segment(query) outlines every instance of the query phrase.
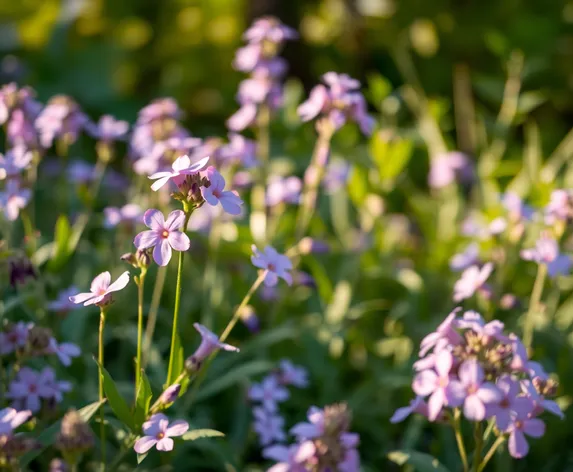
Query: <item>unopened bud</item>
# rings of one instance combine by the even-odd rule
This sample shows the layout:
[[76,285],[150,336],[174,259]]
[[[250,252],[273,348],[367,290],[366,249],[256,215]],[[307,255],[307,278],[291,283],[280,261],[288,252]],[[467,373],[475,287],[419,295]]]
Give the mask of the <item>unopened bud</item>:
[[239,312],[240,319],[250,332],[255,333],[259,331],[260,327],[260,323],[258,318],[255,312],[253,307],[251,305],[247,305]]
[[47,350],[50,345],[50,342],[52,338],[52,334],[51,329],[37,326],[33,326],[29,331],[28,338],[28,346],[32,352],[43,352]]
[[176,401],[179,395],[181,388],[181,384],[173,384],[165,389],[165,391],[160,395],[159,402],[162,406],[166,407]]
[[93,434],[90,427],[85,423],[77,411],[71,409],[62,420],[60,431],[56,438],[55,447],[62,451],[66,458],[71,457],[75,458],[93,447],[94,443]]

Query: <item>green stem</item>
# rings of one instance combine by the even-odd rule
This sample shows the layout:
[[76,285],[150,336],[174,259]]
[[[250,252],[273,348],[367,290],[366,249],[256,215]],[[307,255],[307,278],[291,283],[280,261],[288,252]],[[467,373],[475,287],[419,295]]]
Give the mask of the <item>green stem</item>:
[[477,472],[482,472],[485,468],[489,461],[491,459],[498,448],[505,440],[505,436],[499,436],[495,442],[493,444],[485,456],[478,469],[477,468]]
[[[104,398],[103,374],[104,360],[104,340],[103,336],[105,324],[106,313],[104,308],[100,306],[100,321],[99,328],[98,351],[99,373],[98,391],[99,395],[99,401],[103,402]],[[99,413],[100,415],[100,431],[101,465],[101,470],[105,472],[106,464],[106,442],[105,435],[104,412],[104,407],[102,402]]]
[[[178,331],[178,321],[180,305],[181,291],[181,286],[184,252],[179,252],[178,270],[177,275],[175,304],[174,308],[172,332],[168,370],[165,387],[168,387],[172,378],[173,372],[173,367],[176,355],[175,348],[176,343],[175,342]],[[185,212],[185,219],[184,224],[181,230],[182,232],[186,231],[192,211],[189,211],[186,207]]]
[[[224,342],[227,338],[239,319],[242,311],[249,302],[253,295],[263,282],[267,272],[265,271],[260,273],[260,274],[251,287],[234,313],[232,317],[219,339],[220,342]],[[197,377],[197,381],[194,383],[193,388],[188,398],[189,398],[188,403],[186,407],[191,405],[196,394],[204,378],[209,366],[217,354],[218,350],[215,350],[207,360]]]
[[468,461],[466,451],[463,440],[461,428],[460,415],[460,409],[455,409],[452,425],[454,430],[456,441],[459,451],[463,466],[464,472],[469,472]]
[[473,458],[473,471],[478,472],[481,462],[481,458],[483,446],[483,434],[481,421],[475,424],[474,434],[475,442],[475,450]]
[[167,271],[167,267],[159,267],[156,278],[153,292],[152,299],[145,332],[143,351],[142,368],[145,368],[148,361],[150,348],[151,348],[152,341],[157,319],[158,310],[165,283]]
[[26,209],[23,209],[20,214],[20,215],[24,229],[25,239],[28,250],[27,253],[30,255],[34,253],[36,249],[36,236],[34,226],[32,222],[32,218]]
[[135,386],[135,397],[137,397],[137,391],[141,374],[142,362],[142,348],[143,326],[143,315],[144,293],[144,285],[146,273],[146,269],[142,269],[138,281],[138,317],[137,344]]
[[529,306],[525,319],[523,335],[523,343],[528,349],[532,346],[534,328],[535,326],[535,316],[540,304],[541,299],[546,276],[547,276],[547,268],[546,264],[539,264],[537,273],[530,299]]

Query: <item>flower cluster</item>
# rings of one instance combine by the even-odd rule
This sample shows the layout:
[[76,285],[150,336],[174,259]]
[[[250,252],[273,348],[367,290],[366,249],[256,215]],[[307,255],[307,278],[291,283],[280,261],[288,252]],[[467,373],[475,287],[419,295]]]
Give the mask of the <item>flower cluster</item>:
[[18,218],[21,210],[26,207],[31,197],[31,190],[25,186],[24,172],[31,167],[33,154],[24,147],[20,146],[10,149],[3,157],[0,153],[0,179],[5,181],[4,189],[0,194],[0,209],[4,214],[7,220],[14,221]]
[[360,90],[360,82],[350,77],[346,74],[340,74],[333,72],[329,72],[323,75],[323,80],[326,85],[319,84],[312,89],[308,99],[298,107],[298,113],[303,121],[309,121],[319,117],[324,117],[331,127],[335,130],[339,129],[348,121],[357,123],[364,134],[369,135],[373,132],[374,118],[367,113],[367,104]]
[[300,422],[289,431],[296,439],[296,443],[288,446],[284,445],[276,445],[268,447],[262,452],[264,456],[277,462],[269,471],[297,470],[319,472],[319,471],[336,470],[342,472],[358,472],[360,468],[360,457],[357,449],[359,442],[359,434],[349,432],[350,420],[350,412],[345,404],[334,404],[321,409],[312,406],[308,412],[308,422]]
[[0,125],[5,125],[9,145],[14,148],[19,148],[29,150],[38,149],[40,145],[35,123],[42,106],[39,102],[35,100],[35,93],[31,88],[27,87],[18,88],[15,83],[10,83],[0,88]]
[[455,309],[436,330],[421,341],[420,359],[413,365],[417,372],[411,387],[418,396],[409,406],[398,409],[390,421],[397,422],[404,420],[412,412],[424,415],[431,421],[447,421],[453,417],[453,410],[460,409],[467,420],[474,422],[494,419],[498,435],[508,437],[510,454],[519,459],[528,453],[529,447],[524,435],[539,437],[545,433],[545,425],[539,417],[545,410],[562,418],[562,409],[550,398],[556,394],[557,385],[537,362],[531,361],[521,340],[513,333],[505,334],[503,323],[496,320],[486,323],[478,313],[469,310],[459,317],[460,309]]
[[293,386],[299,388],[305,388],[308,384],[308,373],[303,367],[297,366],[287,359],[282,359],[279,368],[272,372],[260,382],[252,385],[248,395],[250,400],[260,404],[253,408],[254,423],[253,427],[258,436],[261,446],[265,447],[271,444],[284,442],[287,438],[284,429],[284,419],[279,412],[278,404],[288,399],[290,395],[287,386]]
[[238,70],[252,75],[240,84],[237,99],[241,107],[237,112],[228,119],[227,124],[228,128],[236,132],[244,130],[254,124],[261,105],[265,105],[270,110],[274,110],[281,106],[283,94],[281,80],[287,69],[286,61],[278,56],[283,45],[286,40],[296,39],[298,35],[295,31],[281,23],[278,19],[271,17],[256,19],[250,28],[245,33],[243,38],[249,43],[238,50],[233,65]]

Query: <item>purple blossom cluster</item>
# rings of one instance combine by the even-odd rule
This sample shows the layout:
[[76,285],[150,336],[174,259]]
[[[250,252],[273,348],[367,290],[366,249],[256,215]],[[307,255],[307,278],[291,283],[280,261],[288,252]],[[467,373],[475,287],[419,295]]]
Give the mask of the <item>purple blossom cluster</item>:
[[545,410],[563,419],[563,412],[551,398],[556,394],[557,384],[544,370],[540,364],[529,359],[527,350],[517,335],[504,333],[504,324],[497,320],[486,322],[477,312],[467,311],[459,316],[461,309],[457,308],[436,329],[422,340],[419,353],[420,358],[414,365],[416,373],[411,387],[417,396],[408,406],[397,410],[390,421],[395,422],[403,421],[410,413],[422,414],[432,421],[449,422],[454,416],[454,411],[461,410],[466,419],[472,422],[495,421],[498,435],[507,437],[510,454],[518,459],[528,454],[529,446],[525,436],[540,437],[545,433],[545,424],[539,417]]
[[227,127],[234,132],[239,132],[253,125],[263,105],[272,111],[282,106],[283,94],[281,80],[287,69],[286,61],[278,55],[286,41],[295,39],[299,36],[294,30],[281,23],[278,19],[271,17],[265,17],[256,20],[250,28],[242,35],[248,44],[237,51],[233,65],[239,71],[249,73],[250,77],[241,82],[237,96],[240,107],[227,121]]
[[290,394],[286,387],[291,386],[298,388],[304,388],[308,386],[308,373],[303,367],[295,365],[287,359],[283,359],[276,370],[272,372],[259,383],[253,384],[249,391],[249,399],[258,405],[253,407],[254,423],[253,427],[258,436],[261,446],[266,447],[272,444],[285,442],[286,438],[284,427],[285,419],[279,414],[279,404],[287,400]]

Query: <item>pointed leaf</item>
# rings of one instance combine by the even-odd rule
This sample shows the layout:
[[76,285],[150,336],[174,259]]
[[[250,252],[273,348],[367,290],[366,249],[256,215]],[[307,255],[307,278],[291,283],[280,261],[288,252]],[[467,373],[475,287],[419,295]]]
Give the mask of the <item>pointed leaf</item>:
[[144,370],[142,368],[137,389],[136,401],[134,415],[134,421],[136,430],[139,430],[146,419],[148,415],[151,400],[153,395],[150,383]]
[[106,397],[110,406],[117,418],[125,424],[131,431],[136,432],[134,419],[126,401],[120,394],[114,381],[106,369],[99,365],[96,359],[96,362],[101,369],[103,376],[103,384]]
[[225,437],[224,433],[211,429],[198,429],[187,432],[181,438],[186,441],[193,441],[201,438],[220,437]]

